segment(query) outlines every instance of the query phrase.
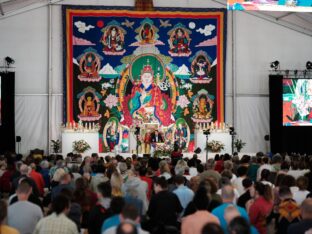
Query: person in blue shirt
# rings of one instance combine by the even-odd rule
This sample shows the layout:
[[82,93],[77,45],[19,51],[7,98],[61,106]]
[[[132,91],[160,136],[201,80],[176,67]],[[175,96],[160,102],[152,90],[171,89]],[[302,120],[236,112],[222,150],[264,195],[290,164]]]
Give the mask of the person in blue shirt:
[[[236,205],[233,204],[233,200],[235,196],[233,186],[229,185],[225,185],[221,190],[221,195],[223,203],[223,204],[217,207],[213,210],[212,209],[212,214],[216,216],[219,220],[222,228],[225,234],[228,234],[228,224],[225,218],[226,209],[230,206],[233,206],[238,211],[239,215],[245,219],[249,222],[249,217],[245,209]],[[251,233],[254,234],[258,233],[255,228],[251,228]]]

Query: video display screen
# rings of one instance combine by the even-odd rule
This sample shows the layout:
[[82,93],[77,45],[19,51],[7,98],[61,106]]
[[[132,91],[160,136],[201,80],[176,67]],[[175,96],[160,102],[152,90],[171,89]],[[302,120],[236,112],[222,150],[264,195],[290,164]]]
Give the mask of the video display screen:
[[312,126],[312,79],[283,79],[283,126]]
[[298,12],[312,12],[312,0],[228,0],[227,2],[227,6],[228,10],[240,10],[245,11],[243,10],[260,11],[277,11]]

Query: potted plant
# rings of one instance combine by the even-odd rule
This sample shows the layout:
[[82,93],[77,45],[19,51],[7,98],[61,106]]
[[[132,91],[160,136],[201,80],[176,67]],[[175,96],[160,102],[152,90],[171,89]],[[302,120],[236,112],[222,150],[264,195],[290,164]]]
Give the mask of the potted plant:
[[224,144],[222,142],[213,140],[207,143],[206,151],[208,149],[209,151],[213,152],[217,153],[215,152],[219,152],[224,149]]
[[234,142],[234,147],[236,148],[237,152],[240,152],[242,148],[247,144],[240,139],[236,139]]
[[51,147],[53,151],[54,154],[56,154],[60,152],[61,146],[61,142],[58,138],[58,140],[51,140]]

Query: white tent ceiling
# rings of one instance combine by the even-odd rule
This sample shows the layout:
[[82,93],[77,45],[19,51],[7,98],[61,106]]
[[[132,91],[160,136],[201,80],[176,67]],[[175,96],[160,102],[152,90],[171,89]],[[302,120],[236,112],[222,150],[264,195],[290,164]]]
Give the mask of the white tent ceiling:
[[[312,37],[312,13],[294,12],[245,12],[245,13],[254,15],[261,18],[268,20],[274,23],[280,24],[293,30],[295,30],[308,35]],[[52,4],[61,3],[63,0],[0,0],[0,19],[4,18],[21,13],[21,12],[26,11],[47,5],[48,4]],[[226,0],[214,0],[212,1],[219,4],[222,6],[226,7]],[[154,5],[158,7],[158,0],[154,0]],[[105,1],[103,0],[103,4]]]

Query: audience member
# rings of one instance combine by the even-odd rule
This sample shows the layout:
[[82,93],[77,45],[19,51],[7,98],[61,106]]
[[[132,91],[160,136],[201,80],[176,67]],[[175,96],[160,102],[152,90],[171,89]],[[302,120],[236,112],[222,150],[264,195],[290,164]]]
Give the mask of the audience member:
[[69,234],[78,234],[78,230],[75,223],[69,219],[66,215],[67,214],[69,210],[70,202],[67,197],[62,195],[57,195],[59,196],[55,197],[52,203],[52,209],[53,213],[50,215],[40,220],[36,226],[34,231],[33,234],[60,234],[64,233]]
[[9,206],[8,211],[8,225],[13,227],[17,229],[21,234],[32,234],[37,223],[43,216],[42,209],[41,211],[40,207],[28,201],[29,196],[32,192],[32,188],[27,181],[22,180],[18,186],[16,192],[19,201]]
[[266,234],[267,232],[266,227],[267,229],[267,224],[266,219],[270,214],[272,210],[273,206],[272,190],[270,186],[266,184],[264,184],[260,182],[256,182],[254,187],[255,189],[255,199],[251,204],[248,210],[248,206],[247,204],[247,208],[250,219],[251,224],[253,224],[256,228],[260,234]]
[[312,229],[312,198],[307,198],[309,199],[304,200],[301,206],[301,209],[300,209],[302,220],[296,223],[292,224],[288,227],[287,234],[304,234],[311,233]]
[[173,226],[178,227],[177,218],[178,218],[178,214],[182,212],[183,208],[181,205],[177,196],[171,192],[168,191],[168,184],[165,177],[158,177],[154,182],[154,187],[155,195],[151,199],[148,209],[147,214],[150,219],[149,225],[149,229],[152,230],[160,226]]
[[5,224],[5,220],[7,216],[7,204],[4,200],[0,200],[0,233],[3,234],[19,234],[18,230],[9,226]]
[[242,217],[249,221],[249,218],[247,213],[245,209],[241,207],[237,206],[233,204],[233,200],[235,195],[233,186],[229,185],[225,185],[222,189],[221,195],[223,203],[223,204],[219,206],[212,211],[212,214],[216,216],[219,220],[224,233],[228,233],[227,230],[227,225],[226,221],[224,217],[225,211],[228,206],[233,205],[238,211]]
[[111,187],[109,182],[104,182],[97,185],[97,193],[98,201],[94,208],[90,211],[88,225],[88,233],[91,234],[96,234],[101,233],[101,228],[103,223],[111,214],[109,210],[111,201]]
[[198,190],[197,190],[193,200],[193,204],[195,209],[194,213],[187,216],[182,219],[181,232],[181,234],[187,234],[200,233],[200,232],[205,225],[206,223],[210,222],[218,224],[220,224],[220,223],[217,217],[208,212],[209,202],[209,192],[204,186],[200,186]]

